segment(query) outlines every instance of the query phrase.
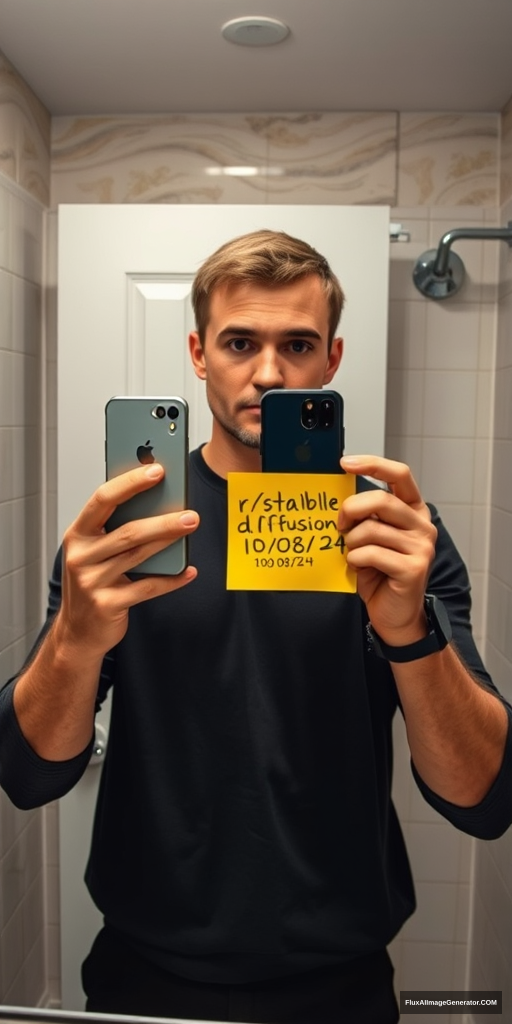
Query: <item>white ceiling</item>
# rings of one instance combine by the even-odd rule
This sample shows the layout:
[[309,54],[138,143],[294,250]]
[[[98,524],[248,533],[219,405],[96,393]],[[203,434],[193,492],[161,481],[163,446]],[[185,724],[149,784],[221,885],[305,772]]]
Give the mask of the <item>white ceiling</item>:
[[[343,110],[457,111],[475,112],[500,111],[512,94],[512,0],[0,0],[0,48],[53,114],[99,114]],[[282,19],[292,29],[288,38],[278,45],[263,48],[235,46],[221,38],[221,24],[237,16],[264,15]]]

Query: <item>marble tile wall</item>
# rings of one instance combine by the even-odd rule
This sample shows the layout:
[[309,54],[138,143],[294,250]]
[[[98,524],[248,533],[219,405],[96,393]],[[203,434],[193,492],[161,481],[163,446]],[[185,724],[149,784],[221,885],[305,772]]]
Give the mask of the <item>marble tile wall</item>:
[[0,50],[0,172],[15,182],[46,206],[49,202],[50,190],[50,114]]
[[499,130],[498,114],[458,115],[322,112],[297,114],[247,114],[98,117],[56,117],[52,123],[52,206],[64,202],[338,203],[346,204],[371,203],[407,206],[496,207]]
[[398,203],[403,206],[495,206],[498,200],[497,189],[498,145],[500,124],[498,114],[426,114],[401,113],[399,121],[398,162]]

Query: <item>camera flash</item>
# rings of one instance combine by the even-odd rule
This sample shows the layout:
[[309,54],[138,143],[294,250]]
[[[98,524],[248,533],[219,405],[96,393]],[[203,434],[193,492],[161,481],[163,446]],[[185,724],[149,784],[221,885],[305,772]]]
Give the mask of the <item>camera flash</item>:
[[171,434],[175,432],[176,428],[176,424],[175,422],[171,422],[169,425],[169,431]]

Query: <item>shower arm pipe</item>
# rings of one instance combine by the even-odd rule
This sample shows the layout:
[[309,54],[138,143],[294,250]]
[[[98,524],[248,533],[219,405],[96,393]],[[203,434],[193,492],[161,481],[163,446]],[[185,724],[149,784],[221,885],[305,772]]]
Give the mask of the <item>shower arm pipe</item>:
[[445,233],[440,240],[432,270],[435,276],[443,276],[448,272],[450,249],[453,243],[460,240],[474,239],[481,240],[493,240],[506,241],[512,247],[512,221],[507,227],[493,228],[455,228]]

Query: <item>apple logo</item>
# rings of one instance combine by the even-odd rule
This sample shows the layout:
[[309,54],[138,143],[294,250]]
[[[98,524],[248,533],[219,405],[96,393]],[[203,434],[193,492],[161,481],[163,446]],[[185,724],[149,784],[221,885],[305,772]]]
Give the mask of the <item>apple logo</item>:
[[295,456],[297,461],[301,463],[307,463],[311,458],[312,453],[310,443],[306,441],[302,444],[297,445],[295,449]]
[[142,465],[149,464],[155,462],[155,459],[153,453],[153,448],[150,443],[149,438],[144,445],[139,445],[136,451],[137,458]]

